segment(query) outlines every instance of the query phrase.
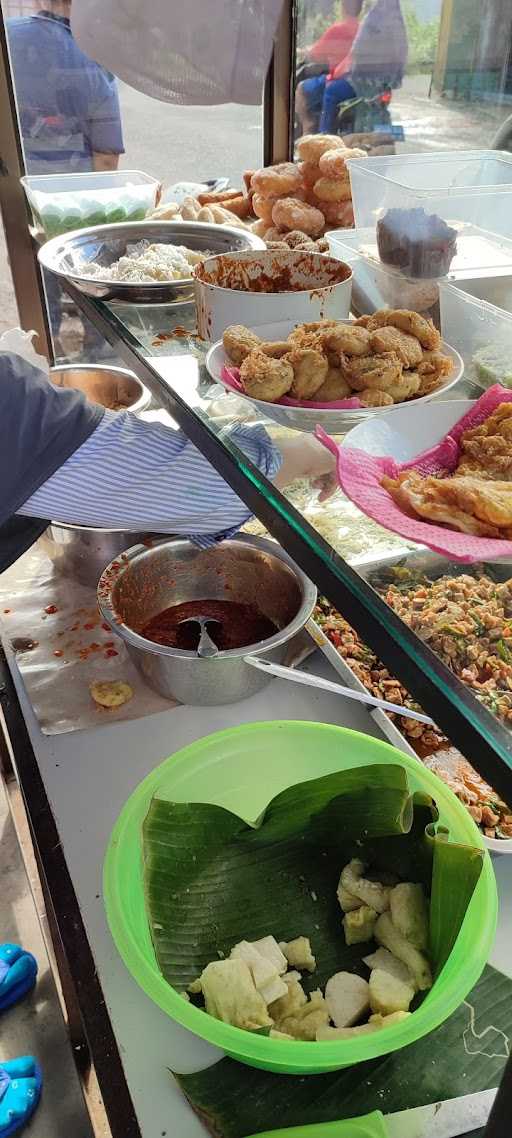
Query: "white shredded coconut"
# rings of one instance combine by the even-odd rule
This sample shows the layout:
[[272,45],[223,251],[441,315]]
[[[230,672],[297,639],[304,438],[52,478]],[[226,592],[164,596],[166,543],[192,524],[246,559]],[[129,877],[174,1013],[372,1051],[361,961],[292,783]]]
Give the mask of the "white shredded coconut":
[[108,266],[102,265],[96,262],[89,262],[83,267],[87,274],[101,280],[114,280],[138,283],[153,281],[170,281],[190,278],[194,266],[206,259],[209,253],[192,251],[186,247],[160,243],[150,244],[146,241],[142,241],[127,247],[126,253],[117,261]]

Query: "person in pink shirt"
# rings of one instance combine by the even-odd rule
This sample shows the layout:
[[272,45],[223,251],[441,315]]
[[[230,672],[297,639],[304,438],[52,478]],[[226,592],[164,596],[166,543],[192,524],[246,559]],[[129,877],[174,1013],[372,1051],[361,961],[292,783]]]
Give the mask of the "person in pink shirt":
[[315,125],[321,112],[326,83],[334,77],[338,78],[350,69],[350,50],[359,28],[359,17],[362,6],[362,0],[343,0],[342,7],[343,19],[331,25],[309,49],[307,55],[309,62],[325,65],[328,69],[327,73],[311,77],[299,83],[296,92],[296,111],[303,133],[314,133]]

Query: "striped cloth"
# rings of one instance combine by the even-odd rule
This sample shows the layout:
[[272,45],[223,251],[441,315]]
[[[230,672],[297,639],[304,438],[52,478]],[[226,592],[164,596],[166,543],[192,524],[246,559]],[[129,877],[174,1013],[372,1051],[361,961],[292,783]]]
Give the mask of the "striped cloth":
[[[201,453],[179,432],[157,423],[143,422],[128,412],[107,411],[102,420],[87,440],[74,453],[18,510],[19,514],[85,526],[187,535],[203,547],[233,534],[251,517],[251,513]],[[227,437],[270,479],[278,472],[281,456],[261,426],[248,427],[237,424],[227,432]]]

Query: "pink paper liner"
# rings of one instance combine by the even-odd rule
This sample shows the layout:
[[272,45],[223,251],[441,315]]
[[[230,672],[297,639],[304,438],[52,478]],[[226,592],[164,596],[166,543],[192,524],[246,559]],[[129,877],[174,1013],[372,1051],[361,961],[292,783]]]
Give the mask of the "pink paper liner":
[[376,457],[354,448],[341,447],[318,425],[315,432],[317,438],[336,456],[338,481],[345,494],[368,516],[389,530],[457,561],[469,563],[501,557],[512,557],[512,541],[464,534],[437,524],[410,517],[404,513],[380,483],[384,475],[395,478],[403,471],[413,468],[424,476],[433,475],[441,476],[451,474],[457,465],[460,435],[466,430],[479,425],[492,414],[499,404],[512,401],[512,391],[497,384],[487,390],[439,443],[406,463],[400,464],[390,457]]
[[[293,400],[286,396],[282,396],[279,400],[273,401],[277,404],[305,409],[318,410],[335,410],[344,409],[351,410],[360,409],[362,405],[359,398],[353,397],[347,399],[325,403],[306,401]],[[228,388],[238,394],[246,395],[244,389],[239,377],[239,369],[234,367],[230,368],[223,366],[221,373],[222,380]]]

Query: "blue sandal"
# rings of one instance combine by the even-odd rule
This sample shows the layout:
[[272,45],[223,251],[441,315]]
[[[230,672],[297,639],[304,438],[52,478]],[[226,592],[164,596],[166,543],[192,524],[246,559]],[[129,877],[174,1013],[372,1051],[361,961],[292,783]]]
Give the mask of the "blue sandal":
[[8,943],[0,944],[0,1013],[7,1010],[19,1001],[32,990],[36,982],[38,966],[36,961],[32,954],[26,952],[18,945]]
[[34,1057],[26,1056],[0,1064],[0,1138],[7,1138],[20,1130],[27,1124],[37,1107],[41,1096],[42,1086],[42,1072]]

